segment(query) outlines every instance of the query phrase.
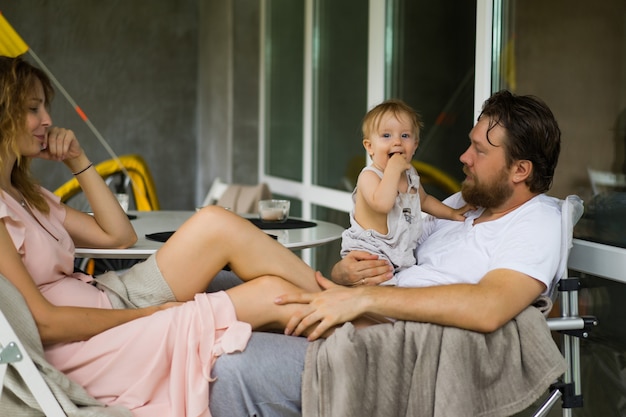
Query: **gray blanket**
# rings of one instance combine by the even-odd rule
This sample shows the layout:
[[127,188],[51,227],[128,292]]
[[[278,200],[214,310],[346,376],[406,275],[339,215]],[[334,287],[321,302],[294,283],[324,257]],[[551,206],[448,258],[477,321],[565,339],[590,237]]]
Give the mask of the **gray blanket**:
[[308,348],[303,377],[303,417],[428,416],[438,417],[453,416],[508,416],[523,410],[533,403],[566,368],[564,359],[553,340],[542,313],[536,307],[529,307],[509,323],[493,333],[485,334],[431,324],[399,321],[393,324],[383,324],[357,330],[349,323],[340,328],[327,340],[314,342]]
[[[119,407],[108,407],[92,398],[82,387],[70,380],[63,374],[51,366],[44,358],[43,349],[36,326],[23,298],[16,288],[0,275],[0,309],[8,321],[40,372],[67,415],[71,417],[128,417],[132,415],[129,410]],[[0,416],[23,417],[38,417],[44,415],[30,390],[13,367],[9,366],[3,382],[4,387],[0,401]]]

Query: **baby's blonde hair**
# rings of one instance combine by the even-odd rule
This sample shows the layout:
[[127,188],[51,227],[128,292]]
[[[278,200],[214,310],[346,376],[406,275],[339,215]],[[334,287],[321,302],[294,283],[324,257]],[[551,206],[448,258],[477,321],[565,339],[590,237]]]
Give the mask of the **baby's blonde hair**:
[[420,114],[403,101],[398,99],[389,99],[379,104],[370,110],[365,116],[362,123],[362,127],[363,139],[368,139],[373,131],[377,130],[380,124],[383,114],[391,113],[397,118],[402,115],[408,116],[411,123],[414,136],[418,142],[421,129],[424,127]]

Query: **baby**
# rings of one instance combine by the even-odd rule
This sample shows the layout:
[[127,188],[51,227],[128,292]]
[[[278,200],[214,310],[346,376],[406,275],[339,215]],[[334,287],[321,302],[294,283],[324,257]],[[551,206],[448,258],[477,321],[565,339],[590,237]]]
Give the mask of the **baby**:
[[[354,206],[350,215],[351,227],[342,233],[342,258],[350,251],[359,250],[375,254],[387,259],[393,265],[395,273],[416,264],[414,251],[422,231],[422,211],[439,218],[461,221],[465,220],[464,213],[471,209],[468,205],[458,209],[451,208],[425,192],[420,185],[419,176],[411,163],[412,158],[418,147],[420,130],[423,126],[420,116],[409,106],[401,100],[388,100],[373,108],[365,115],[362,126],[363,144],[373,163],[361,171],[352,195]],[[395,277],[380,285],[396,285]]]

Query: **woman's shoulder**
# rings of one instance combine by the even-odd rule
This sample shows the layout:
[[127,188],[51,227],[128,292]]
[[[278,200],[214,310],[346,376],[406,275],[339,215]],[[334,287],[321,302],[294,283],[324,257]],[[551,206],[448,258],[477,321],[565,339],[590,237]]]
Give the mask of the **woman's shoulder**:
[[0,218],[11,217],[15,218],[14,213],[19,203],[16,201],[5,192],[0,190]]
[[49,208],[49,216],[59,219],[62,223],[65,219],[66,211],[61,201],[60,197],[45,188],[40,187],[40,191]]
[[49,190],[41,186],[38,186],[39,190],[42,195],[46,200],[48,203],[52,202],[56,204],[59,204],[61,200],[59,199],[61,198]]

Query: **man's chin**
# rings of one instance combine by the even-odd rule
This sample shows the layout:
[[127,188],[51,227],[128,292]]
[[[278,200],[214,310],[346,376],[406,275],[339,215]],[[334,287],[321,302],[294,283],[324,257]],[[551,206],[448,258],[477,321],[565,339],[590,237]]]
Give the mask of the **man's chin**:
[[474,206],[479,207],[486,207],[487,202],[484,195],[478,190],[477,190],[475,186],[464,181],[461,188],[461,194],[465,202]]
[[491,208],[497,207],[505,203],[507,200],[513,193],[512,189],[493,187],[489,189],[482,189],[480,190],[475,187],[471,187],[466,185],[467,186],[462,187],[461,193],[465,202],[476,207]]

